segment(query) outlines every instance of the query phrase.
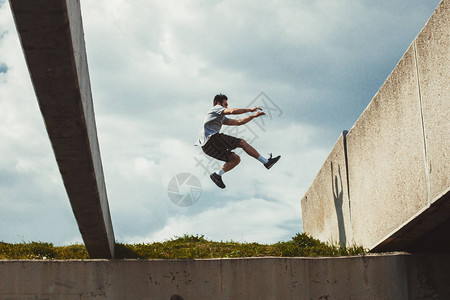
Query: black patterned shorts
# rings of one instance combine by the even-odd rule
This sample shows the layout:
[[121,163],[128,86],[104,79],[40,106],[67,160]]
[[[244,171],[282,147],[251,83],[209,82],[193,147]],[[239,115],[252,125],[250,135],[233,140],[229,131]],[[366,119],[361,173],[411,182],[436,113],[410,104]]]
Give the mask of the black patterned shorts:
[[229,156],[235,148],[237,148],[241,140],[241,139],[235,137],[220,133],[215,133],[217,134],[212,135],[204,146],[202,146],[202,150],[208,155],[216,159],[227,162],[229,161]]

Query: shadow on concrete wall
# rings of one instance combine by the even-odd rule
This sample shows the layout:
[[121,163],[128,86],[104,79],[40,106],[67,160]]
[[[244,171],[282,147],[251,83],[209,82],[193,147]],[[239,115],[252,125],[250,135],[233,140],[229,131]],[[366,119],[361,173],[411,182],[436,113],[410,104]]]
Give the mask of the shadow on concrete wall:
[[344,221],[343,208],[343,188],[342,177],[339,163],[338,165],[338,175],[334,175],[333,162],[331,162],[331,166],[332,188],[334,201],[336,212],[338,224],[339,236],[339,242],[341,247],[346,247],[346,235]]

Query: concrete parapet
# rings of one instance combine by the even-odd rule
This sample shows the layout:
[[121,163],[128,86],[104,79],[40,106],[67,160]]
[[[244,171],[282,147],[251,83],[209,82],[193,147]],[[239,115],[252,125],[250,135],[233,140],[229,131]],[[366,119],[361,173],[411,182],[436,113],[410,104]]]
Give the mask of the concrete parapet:
[[[443,0],[370,103],[344,139],[346,153],[339,155],[347,158],[347,176],[348,195],[342,194],[348,203],[351,226],[329,222],[339,211],[332,201],[334,194],[330,193],[330,187],[335,186],[335,179],[326,173],[326,166],[336,159],[336,151],[342,151],[335,146],[302,201],[303,228],[305,232],[324,241],[335,240],[337,227],[346,231],[339,234],[342,245],[342,236],[348,242],[348,236],[352,236],[352,242],[370,249],[381,251],[403,250],[408,251],[450,251],[450,242],[440,242],[440,238],[444,239],[450,229],[450,73],[450,0]],[[427,245],[419,245],[420,240]]]
[[193,300],[198,299],[375,299],[430,299],[446,299],[450,297],[449,277],[450,256],[434,255],[420,256],[403,253],[355,257],[325,258],[272,258],[221,259],[199,260],[109,260],[73,261],[0,261],[0,299],[121,299]]
[[420,90],[426,146],[426,166],[428,174],[429,186],[430,190],[429,199],[431,201],[435,200],[449,189],[450,185],[450,36],[450,1],[443,1],[438,7],[428,23],[415,40],[418,69],[418,74],[420,86]]
[[105,186],[96,129],[89,77],[79,0],[54,0],[28,1],[10,0],[12,11],[38,102],[71,205],[86,247],[91,258],[110,258],[114,256],[115,243]]
[[342,246],[351,245],[353,240],[352,235],[349,195],[348,197],[347,173],[345,143],[345,136],[347,132],[342,133],[331,152],[322,166],[318,174],[302,200],[302,210],[303,232],[314,235],[314,237],[332,243],[340,243]]
[[427,186],[426,173],[424,167],[424,149],[417,74],[414,47],[411,46],[347,135],[349,186],[351,201],[352,226],[355,242],[366,247],[370,247],[379,241],[427,205]]

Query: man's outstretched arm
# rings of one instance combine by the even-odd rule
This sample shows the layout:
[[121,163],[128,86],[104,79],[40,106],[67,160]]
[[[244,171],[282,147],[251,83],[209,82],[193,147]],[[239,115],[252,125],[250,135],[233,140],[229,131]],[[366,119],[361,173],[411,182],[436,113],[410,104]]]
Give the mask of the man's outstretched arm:
[[222,113],[225,115],[237,115],[246,113],[250,112],[254,112],[258,110],[263,110],[259,107],[255,107],[251,108],[247,108],[249,109],[243,108],[226,108]]
[[254,114],[241,119],[235,120],[237,119],[227,119],[229,120],[225,123],[223,124],[230,126],[238,126],[243,125],[247,123],[253,119],[265,114],[264,112],[260,111],[258,111],[258,112]]

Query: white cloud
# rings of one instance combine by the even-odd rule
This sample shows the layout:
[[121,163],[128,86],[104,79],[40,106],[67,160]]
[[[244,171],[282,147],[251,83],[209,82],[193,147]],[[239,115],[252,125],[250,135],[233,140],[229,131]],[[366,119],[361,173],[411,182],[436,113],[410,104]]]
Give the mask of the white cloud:
[[138,242],[159,241],[169,239],[176,236],[183,236],[184,234],[203,235],[207,238],[217,240],[229,240],[250,242],[257,241],[264,243],[272,243],[290,238],[290,231],[283,227],[285,223],[298,218],[299,208],[293,210],[291,206],[256,198],[251,198],[236,202],[226,202],[222,201],[217,203],[207,210],[191,216],[179,214],[168,218],[167,223],[163,228],[147,236],[136,236],[132,237],[132,242]]
[[61,241],[66,235],[81,239],[68,201],[62,183],[33,90],[9,8],[9,3],[0,6],[0,63],[6,65],[7,71],[0,74],[0,204],[1,208],[0,217],[0,239],[7,241],[35,240],[50,241],[56,240]]
[[[82,1],[83,22],[100,147],[115,235],[121,242],[161,240],[184,234],[202,234],[211,239],[271,242],[289,238],[301,230],[300,201],[342,130],[350,128],[437,5],[438,1],[365,1],[307,0],[278,3],[271,1],[180,1],[176,2],[146,1]],[[39,240],[61,243],[81,240],[62,183],[33,90],[8,3],[0,0],[0,169],[0,238],[6,241]],[[233,107],[247,106],[263,90],[283,111],[282,117],[267,120],[267,127],[252,144],[264,155],[270,152],[283,155],[281,161],[268,172],[258,161],[242,153],[242,163],[224,177],[228,189],[219,190],[193,158],[205,159],[199,148],[192,147],[214,95],[219,92],[227,94]],[[180,208],[169,201],[166,186],[174,176],[183,172],[191,173],[199,178],[203,191],[200,200],[192,207]]]

